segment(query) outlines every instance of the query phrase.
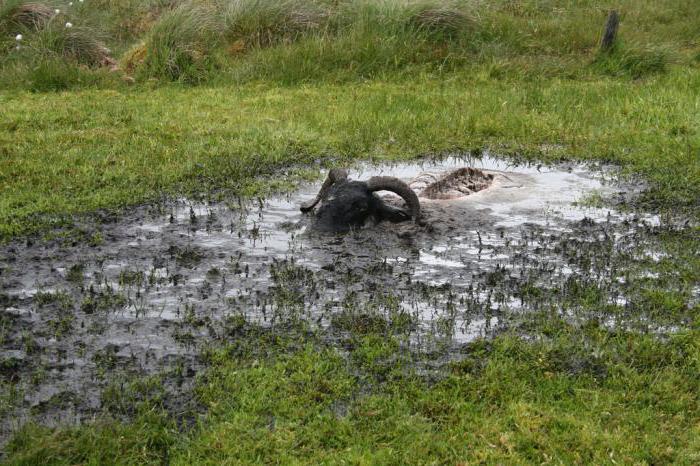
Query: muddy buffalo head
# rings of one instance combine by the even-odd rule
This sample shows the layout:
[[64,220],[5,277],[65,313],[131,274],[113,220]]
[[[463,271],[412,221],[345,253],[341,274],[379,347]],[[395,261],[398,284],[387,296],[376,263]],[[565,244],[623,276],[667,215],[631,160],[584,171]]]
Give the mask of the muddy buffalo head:
[[[413,219],[418,222],[420,214],[420,205],[417,195],[406,183],[394,177],[382,176],[375,176],[366,181],[355,181],[349,180],[347,170],[333,169],[329,173],[318,194],[311,202],[302,204],[301,212],[309,212],[321,201],[321,205],[316,214],[315,226],[320,230],[341,232],[364,225],[369,219],[379,222],[385,220],[393,222],[401,222]],[[391,191],[403,198],[407,205],[408,211],[388,205],[375,194],[378,191]]]

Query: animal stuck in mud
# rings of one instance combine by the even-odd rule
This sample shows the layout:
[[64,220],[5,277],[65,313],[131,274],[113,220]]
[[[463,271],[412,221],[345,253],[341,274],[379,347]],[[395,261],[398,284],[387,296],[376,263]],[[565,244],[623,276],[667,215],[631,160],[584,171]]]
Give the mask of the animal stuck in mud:
[[[413,219],[417,224],[424,224],[424,220],[421,216],[421,204],[419,198],[426,200],[447,200],[460,198],[489,187],[496,175],[469,167],[464,167],[441,174],[426,172],[417,176],[408,183],[398,178],[389,176],[375,176],[366,181],[357,181],[348,179],[348,170],[332,168],[317,195],[312,201],[302,204],[300,208],[302,212],[311,212],[320,201],[321,205],[316,214],[315,227],[322,231],[343,232],[365,225],[369,219],[377,223],[386,220],[397,223]],[[402,198],[406,205],[406,209],[393,206],[375,194],[380,191],[390,191]]]

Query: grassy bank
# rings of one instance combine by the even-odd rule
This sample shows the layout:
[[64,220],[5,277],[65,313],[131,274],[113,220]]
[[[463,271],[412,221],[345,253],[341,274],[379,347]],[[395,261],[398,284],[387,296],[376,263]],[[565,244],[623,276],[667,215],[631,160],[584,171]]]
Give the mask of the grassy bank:
[[[698,21],[691,3],[680,0],[643,1],[629,0],[558,2],[529,1],[345,0],[277,0],[124,1],[95,0],[37,3],[24,0],[3,0],[0,16],[0,88],[50,90],[86,87],[119,87],[124,76],[129,82],[172,81],[191,84],[208,83],[240,84],[261,79],[280,83],[339,82],[413,75],[417,72],[450,72],[477,64],[491,66],[494,72],[578,78],[593,73],[637,78],[663,72],[672,64],[697,64],[700,48],[697,37]],[[616,8],[622,16],[620,41],[605,57],[594,58],[607,11]],[[104,72],[107,57],[119,63],[120,72]]]
[[582,159],[616,163],[650,181],[654,187],[647,199],[658,206],[696,210],[700,189],[700,136],[698,126],[700,71],[679,67],[665,75],[639,82],[601,77],[581,82],[553,78],[532,80],[493,79],[486,68],[474,68],[470,75],[419,76],[410,81],[292,87],[279,87],[263,84],[240,87],[189,88],[171,87],[134,91],[99,90],[44,94],[13,93],[2,96],[0,138],[2,150],[0,230],[4,238],[30,232],[60,220],[61,216],[133,204],[166,194],[203,192],[222,188],[245,194],[260,189],[259,177],[291,165],[341,165],[356,159],[406,158],[457,150],[491,149],[497,153],[518,155],[539,160]]
[[[226,187],[245,194],[260,188],[259,178],[291,163],[307,165],[316,159],[332,165],[356,158],[398,158],[456,150],[491,149],[497,153],[549,160],[560,158],[593,159],[617,163],[653,182],[655,189],[648,199],[654,204],[695,210],[699,193],[698,87],[700,83],[698,20],[687,1],[521,2],[316,0],[311,2],[256,0],[111,2],[106,0],[34,3],[21,0],[2,0],[0,12],[0,136],[1,166],[0,237],[6,238],[65,223],[67,215],[139,203],[165,194],[205,192]],[[614,6],[622,17],[618,44],[607,53],[596,50],[605,14]]]

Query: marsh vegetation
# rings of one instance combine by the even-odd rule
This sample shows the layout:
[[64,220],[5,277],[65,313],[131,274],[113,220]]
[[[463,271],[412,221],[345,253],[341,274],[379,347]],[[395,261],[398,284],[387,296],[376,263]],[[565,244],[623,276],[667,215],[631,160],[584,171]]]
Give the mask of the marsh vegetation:
[[[0,1],[0,449],[7,464],[280,463],[661,463],[696,464],[700,461],[700,332],[700,117],[700,21],[691,1],[590,1],[148,0]],[[515,184],[501,191],[488,189],[464,203],[427,205],[433,228],[381,223],[337,237],[313,231],[297,206],[313,197],[328,168],[351,167],[357,179],[379,174],[409,179],[424,168],[463,165],[506,171]],[[606,15],[613,7],[621,13],[616,45],[603,53],[598,47]]]

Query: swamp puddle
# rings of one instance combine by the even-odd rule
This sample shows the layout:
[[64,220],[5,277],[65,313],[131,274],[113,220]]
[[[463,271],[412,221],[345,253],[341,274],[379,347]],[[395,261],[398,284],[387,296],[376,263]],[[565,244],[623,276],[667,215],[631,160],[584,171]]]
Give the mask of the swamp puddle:
[[456,157],[435,162],[361,167],[350,173],[356,180],[382,174],[408,179],[424,171],[439,172],[470,165],[501,175],[493,187],[459,200],[421,201],[431,227],[384,223],[341,235],[321,234],[310,228],[312,218],[299,212],[299,205],[316,195],[321,182],[305,186],[291,195],[247,203],[199,203],[183,199],[164,206],[139,207],[115,221],[99,225],[102,243],[64,248],[57,243],[13,244],[0,248],[0,318],[4,387],[14,386],[15,402],[3,411],[2,438],[31,416],[46,424],[77,422],[109,404],[104,390],[125,378],[177,368],[178,384],[190,384],[198,367],[197,358],[203,346],[235,338],[241,322],[282,329],[301,319],[336,341],[376,325],[405,333],[408,350],[427,353],[441,347],[448,357],[457,357],[462,346],[478,337],[489,337],[502,330],[518,328],[519,319],[528,312],[552,309],[575,320],[578,311],[566,305],[571,295],[592,285],[603,291],[599,318],[604,325],[636,325],[642,321],[653,331],[663,327],[633,314],[626,290],[633,285],[628,272],[617,267],[620,256],[641,263],[663,255],[653,238],[661,220],[655,217],[584,206],[592,201],[632,195],[605,172],[593,172],[581,166],[558,167],[512,166],[491,157],[473,160]]

